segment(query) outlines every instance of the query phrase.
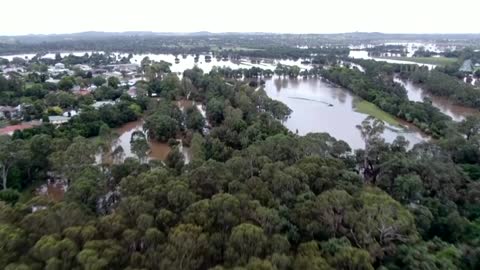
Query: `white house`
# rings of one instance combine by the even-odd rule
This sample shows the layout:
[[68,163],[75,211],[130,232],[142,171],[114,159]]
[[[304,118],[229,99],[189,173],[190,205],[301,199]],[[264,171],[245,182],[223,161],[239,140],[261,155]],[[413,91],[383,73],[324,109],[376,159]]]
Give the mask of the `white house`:
[[65,65],[62,63],[56,63],[54,67],[56,68],[54,69],[61,70],[65,69]]
[[46,80],[46,82],[53,83],[57,84],[57,83],[61,80],[57,79],[50,78]]
[[135,98],[137,95],[137,88],[134,86],[132,86],[132,88],[131,86],[127,92],[130,97]]
[[77,111],[73,110],[68,110],[70,111],[65,111],[63,114],[64,117],[72,117],[77,115],[78,113]]
[[112,100],[108,101],[99,101],[95,102],[92,106],[96,109],[100,109],[99,108],[107,105],[111,105],[115,104],[115,101],[111,101]]
[[73,68],[77,68],[83,71],[88,72],[86,71],[90,71],[93,69],[90,66],[82,64],[78,64],[73,66],[75,67]]
[[60,116],[49,116],[49,121],[51,124],[58,125],[66,123],[70,120],[70,117]]

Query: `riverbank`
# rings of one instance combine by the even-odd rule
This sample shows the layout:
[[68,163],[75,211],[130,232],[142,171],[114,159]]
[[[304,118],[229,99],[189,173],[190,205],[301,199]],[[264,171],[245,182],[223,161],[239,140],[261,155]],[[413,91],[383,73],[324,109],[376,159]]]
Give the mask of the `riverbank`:
[[379,108],[374,104],[365,100],[358,99],[354,101],[355,111],[361,113],[369,115],[381,120],[385,122],[390,125],[394,126],[401,127],[401,126],[398,120],[393,116],[384,111]]

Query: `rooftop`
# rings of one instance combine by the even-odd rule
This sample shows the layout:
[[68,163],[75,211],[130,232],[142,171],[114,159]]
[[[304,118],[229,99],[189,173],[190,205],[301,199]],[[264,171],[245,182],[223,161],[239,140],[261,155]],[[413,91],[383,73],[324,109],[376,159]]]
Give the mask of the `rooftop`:
[[34,127],[32,126],[34,125],[26,124],[20,124],[16,125],[12,125],[8,126],[5,127],[0,129],[0,135],[9,135],[13,134],[14,131],[18,130],[22,130],[30,128]]

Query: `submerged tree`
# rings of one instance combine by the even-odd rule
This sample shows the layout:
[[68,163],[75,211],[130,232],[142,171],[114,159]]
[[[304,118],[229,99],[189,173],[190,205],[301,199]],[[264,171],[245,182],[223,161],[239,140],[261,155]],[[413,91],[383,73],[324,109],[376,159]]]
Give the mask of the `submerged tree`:
[[137,156],[141,163],[145,163],[147,156],[148,158],[148,152],[150,148],[146,137],[144,133],[144,132],[138,130],[134,132],[133,132],[131,136],[130,144],[131,146],[132,152]]
[[112,151],[113,147],[116,145],[118,137],[118,134],[117,134],[105,124],[100,127],[100,129],[99,134],[97,142],[100,152],[102,165],[107,165],[112,163],[113,152]]

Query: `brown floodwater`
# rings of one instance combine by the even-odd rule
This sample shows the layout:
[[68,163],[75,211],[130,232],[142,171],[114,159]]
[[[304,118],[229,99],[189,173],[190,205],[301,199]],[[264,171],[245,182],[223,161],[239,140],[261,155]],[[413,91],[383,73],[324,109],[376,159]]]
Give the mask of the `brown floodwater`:
[[[266,80],[265,90],[270,98],[284,102],[293,111],[289,119],[283,124],[292,131],[304,135],[311,132],[326,132],[338,139],[345,140],[353,149],[364,148],[364,143],[356,126],[360,124],[368,115],[355,111],[355,102],[358,98],[349,91],[343,88],[335,86],[320,79],[311,78],[305,79],[295,79],[274,77]],[[388,125],[383,135],[387,142],[391,142],[399,135],[404,136],[412,145],[427,140],[427,136],[411,125],[403,121],[399,121],[405,128],[400,128]],[[132,133],[137,130],[143,131],[143,125],[144,121],[141,119],[127,124],[114,130],[119,134],[117,145],[121,145],[124,151],[124,158],[136,156],[131,152],[130,141]],[[168,144],[149,140],[150,148],[149,158],[153,160],[165,160],[171,148]],[[177,101],[177,106],[184,112],[188,106],[196,106],[205,115],[204,109],[201,104],[197,104],[189,100]],[[191,155],[188,147],[180,147],[187,163],[190,159]]]
[[447,98],[433,95],[429,93],[425,90],[410,81],[401,80],[400,78],[396,77],[393,80],[403,85],[407,91],[408,98],[413,101],[420,102],[427,98],[431,100],[433,106],[437,108],[443,113],[451,117],[455,121],[462,121],[466,117],[470,115],[478,114],[480,112],[476,109],[458,105]]
[[64,180],[48,180],[47,182],[36,189],[36,194],[42,196],[44,196],[56,202],[63,200],[66,191],[67,191],[68,187],[68,183]]
[[[335,86],[327,82],[320,79],[311,78],[305,79],[292,79],[275,77],[271,79],[266,80],[265,89],[269,97],[282,102],[292,109],[292,113],[289,119],[284,122],[284,125],[292,131],[297,132],[302,135],[313,132],[326,132],[338,139],[344,140],[354,149],[363,148],[364,144],[359,131],[356,126],[360,124],[368,115],[355,111],[355,102],[358,98],[349,91],[343,88]],[[421,142],[429,138],[413,127],[407,125],[403,128],[388,126],[382,134],[387,142],[392,142],[397,136],[402,135],[409,141],[411,145]]]
[[[119,136],[112,150],[113,151],[116,147],[121,146],[124,152],[124,158],[131,157],[135,157],[135,153],[132,153],[130,142],[132,134],[136,131],[141,131],[146,134],[143,129],[144,119],[139,119],[139,120],[127,123],[119,128],[113,129]],[[170,151],[171,151],[171,147],[166,143],[162,143],[152,139],[147,139],[150,147],[149,158],[151,160],[160,160],[164,161],[167,157]],[[181,140],[177,140],[180,141],[180,151],[184,154],[185,162],[189,163],[191,156],[189,148],[181,145]]]

